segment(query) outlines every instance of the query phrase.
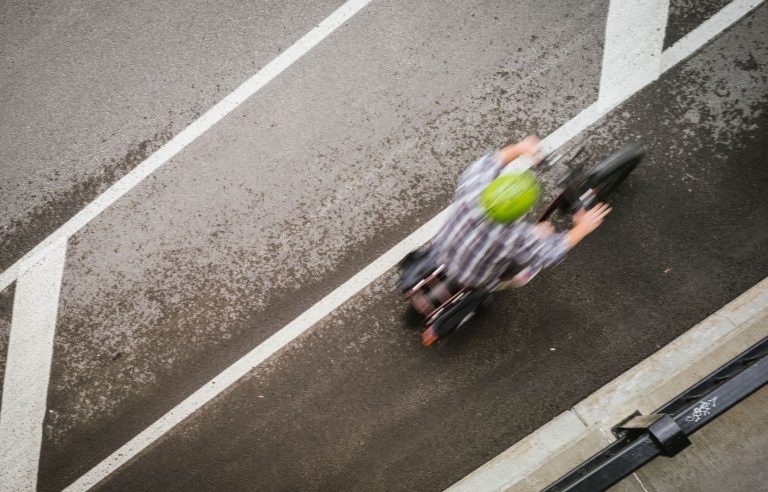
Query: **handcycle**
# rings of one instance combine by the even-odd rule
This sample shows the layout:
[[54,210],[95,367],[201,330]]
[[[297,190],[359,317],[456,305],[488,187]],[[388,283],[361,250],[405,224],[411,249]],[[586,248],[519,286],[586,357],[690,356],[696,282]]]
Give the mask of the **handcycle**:
[[[422,318],[425,327],[421,337],[423,346],[429,346],[467,323],[489,302],[492,292],[487,290],[459,285],[446,277],[444,265],[437,264],[428,246],[411,252],[399,262],[400,277],[398,283],[399,289],[409,302],[411,306]],[[594,166],[588,167],[584,161],[570,167],[570,171],[556,184],[560,191],[539,217],[538,222],[549,220],[557,213],[568,217],[580,209],[588,209],[598,203],[607,201],[626,178],[641,162],[645,154],[644,145],[633,143],[625,146]],[[567,158],[569,162],[575,161],[585,148],[584,144],[572,151],[553,151],[536,164],[537,168],[550,169]],[[527,273],[519,286],[525,285],[537,272],[525,272],[520,269],[509,274]]]

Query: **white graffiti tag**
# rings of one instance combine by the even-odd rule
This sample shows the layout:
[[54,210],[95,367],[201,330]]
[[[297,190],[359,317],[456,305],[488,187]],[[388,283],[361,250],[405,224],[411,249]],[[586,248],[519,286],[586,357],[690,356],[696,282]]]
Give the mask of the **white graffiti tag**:
[[710,399],[700,402],[693,410],[691,414],[685,418],[686,421],[693,422],[699,422],[703,418],[711,413],[712,408],[716,407],[717,396]]

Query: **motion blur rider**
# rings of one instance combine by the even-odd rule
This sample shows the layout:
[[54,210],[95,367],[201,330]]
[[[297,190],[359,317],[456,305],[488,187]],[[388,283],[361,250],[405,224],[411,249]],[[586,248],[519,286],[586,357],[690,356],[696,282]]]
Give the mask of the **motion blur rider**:
[[535,203],[539,195],[539,187],[535,177],[530,171],[501,173],[507,165],[522,154],[537,158],[539,138],[531,135],[520,142],[487,154],[469,166],[460,178],[450,216],[432,242],[431,251],[438,263],[445,265],[446,276],[461,285],[488,290],[497,290],[524,285],[543,268],[557,264],[571,248],[596,229],[611,210],[606,204],[600,203],[589,210],[579,210],[573,216],[573,228],[558,233],[550,222],[533,223],[521,220]]

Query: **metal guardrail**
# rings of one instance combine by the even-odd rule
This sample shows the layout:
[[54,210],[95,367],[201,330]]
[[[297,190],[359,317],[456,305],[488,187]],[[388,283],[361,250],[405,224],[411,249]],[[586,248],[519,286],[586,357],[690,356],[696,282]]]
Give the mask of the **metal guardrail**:
[[543,492],[591,492],[604,490],[617,483],[659,455],[673,456],[690,444],[688,437],[757,390],[768,382],[768,336],[651,414],[642,416],[637,412],[616,426],[613,431],[617,437],[616,441],[547,487]]

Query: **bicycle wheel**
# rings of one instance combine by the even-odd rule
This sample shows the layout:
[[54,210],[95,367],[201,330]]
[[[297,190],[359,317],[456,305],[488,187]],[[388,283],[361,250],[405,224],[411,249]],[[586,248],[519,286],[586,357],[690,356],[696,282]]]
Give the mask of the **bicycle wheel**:
[[598,164],[587,173],[586,187],[591,188],[595,195],[596,202],[604,202],[612,195],[623,180],[634,170],[644,157],[645,150],[642,144],[629,144],[616,152]]

